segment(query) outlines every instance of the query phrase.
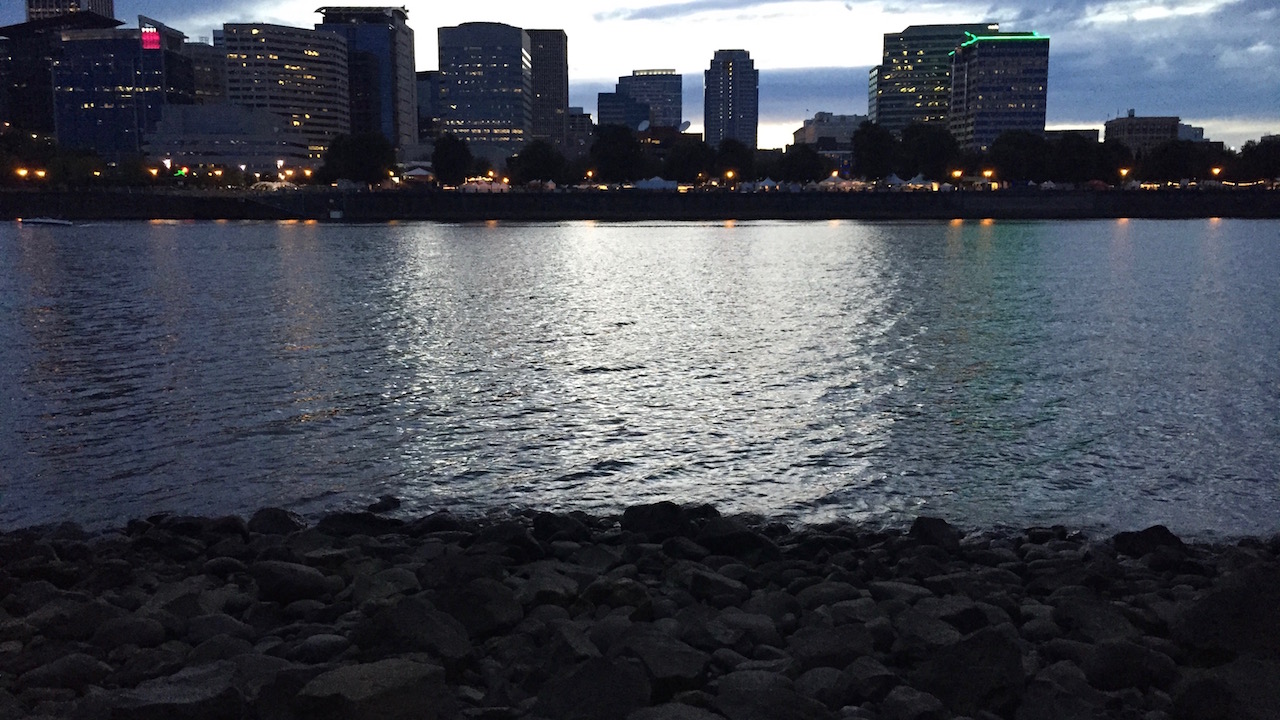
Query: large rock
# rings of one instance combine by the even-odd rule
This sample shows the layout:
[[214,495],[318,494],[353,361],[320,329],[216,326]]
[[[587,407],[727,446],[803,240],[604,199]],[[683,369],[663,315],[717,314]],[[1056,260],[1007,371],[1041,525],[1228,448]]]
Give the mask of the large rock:
[[454,702],[445,681],[445,672],[440,666],[398,658],[392,658],[374,662],[343,667],[323,673],[304,686],[295,699],[295,707],[301,716],[318,720],[431,720],[455,717]]
[[1142,557],[1151,553],[1162,547],[1171,548],[1178,551],[1185,551],[1185,544],[1164,525],[1155,525],[1139,532],[1121,532],[1113,537],[1113,543],[1117,553],[1134,557]]
[[1223,578],[1216,587],[1176,616],[1171,628],[1173,639],[1211,656],[1228,658],[1240,654],[1280,658],[1280,605],[1275,601],[1280,595],[1280,565],[1268,563],[1251,566]]
[[664,501],[652,504],[632,506],[625,510],[620,521],[622,529],[642,534],[653,540],[660,540],[679,535],[690,535],[695,527],[683,507],[670,502]]
[[936,697],[908,686],[898,686],[881,702],[880,717],[884,720],[944,720],[950,716],[942,702]]
[[872,638],[863,625],[850,624],[834,627],[813,626],[799,629],[788,638],[786,649],[802,672],[817,667],[828,667],[842,669],[860,657],[871,654],[872,650]]
[[801,695],[797,692],[792,681],[780,673],[756,670],[741,670],[727,674],[720,678],[714,704],[714,708],[730,720],[820,720],[831,717],[831,713],[821,702]]
[[648,625],[638,625],[625,633],[610,648],[610,656],[634,657],[641,661],[653,685],[654,694],[662,700],[679,691],[696,687],[704,681],[710,659],[709,655]]
[[936,696],[958,714],[975,714],[981,710],[989,710],[1005,716],[1017,707],[1025,687],[1025,681],[1021,650],[1014,639],[1016,632],[1006,625],[1006,631],[996,628],[983,629],[949,646],[938,649],[910,675],[913,685]]
[[756,562],[776,559],[781,556],[781,552],[774,542],[766,536],[751,529],[744,523],[736,518],[724,517],[714,517],[707,521],[693,538],[696,542],[714,553],[745,559]]
[[315,528],[324,534],[342,537],[357,535],[365,535],[375,537],[404,531],[405,523],[401,520],[385,517],[367,512],[343,512],[325,516],[319,520]]
[[164,626],[155,619],[137,616],[126,616],[105,621],[99,626],[92,639],[93,644],[106,650],[128,644],[144,648],[156,647],[165,641],[166,633]]
[[939,518],[922,516],[915,520],[909,532],[910,536],[915,538],[924,544],[939,547],[951,553],[957,552],[960,548],[961,533],[944,520]]
[[119,693],[111,701],[110,720],[224,720],[243,717],[246,703],[242,692],[236,687],[235,678],[237,667],[234,663],[224,661],[185,669],[170,676],[142,682],[136,689]]
[[18,686],[26,688],[65,688],[75,690],[81,690],[87,686],[99,684],[112,672],[112,668],[93,657],[82,653],[75,653],[63,656],[23,674],[18,680]]
[[260,594],[263,599],[287,604],[298,600],[323,598],[330,592],[330,584],[325,575],[315,568],[295,563],[268,560],[256,562],[249,566],[250,573],[257,583]]
[[461,622],[471,637],[481,638],[510,629],[523,619],[523,609],[513,590],[499,581],[487,578],[479,578],[459,588],[440,591],[435,600],[437,606]]
[[362,650],[392,652],[427,652],[448,661],[459,660],[471,654],[472,646],[466,628],[453,617],[434,608],[422,598],[410,597],[391,607],[382,608],[356,628],[352,639]]
[[277,535],[286,535],[306,528],[306,523],[301,516],[280,508],[263,508],[254,513],[248,523],[248,530],[253,533]]
[[534,715],[561,720],[614,720],[627,717],[631,713],[650,704],[651,687],[643,671],[628,661],[603,658],[592,658],[565,674],[551,678],[542,686],[533,709]]
[[1089,596],[1070,596],[1062,599],[1052,612],[1052,620],[1067,632],[1068,638],[1096,644],[1103,641],[1137,637],[1142,633],[1129,620],[1119,608],[1107,601],[1100,598]]
[[1166,655],[1128,640],[1112,640],[1095,645],[1082,668],[1091,685],[1103,691],[1115,691],[1127,688],[1136,688],[1144,691],[1153,686],[1168,690],[1178,677],[1177,667],[1174,661]]

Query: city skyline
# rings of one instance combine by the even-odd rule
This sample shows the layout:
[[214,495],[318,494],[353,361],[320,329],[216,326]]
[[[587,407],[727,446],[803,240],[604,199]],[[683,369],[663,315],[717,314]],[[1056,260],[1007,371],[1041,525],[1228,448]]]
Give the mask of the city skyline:
[[[997,22],[1009,29],[1036,31],[1053,38],[1048,97],[1048,128],[1097,127],[1135,107],[1139,115],[1175,115],[1206,130],[1206,136],[1235,147],[1262,135],[1280,132],[1280,48],[1270,28],[1280,19],[1280,11],[1268,0],[1065,0],[1047,5],[1029,0],[919,4],[908,9],[885,2],[802,2],[794,0],[692,0],[684,2],[607,2],[594,4],[591,10],[527,5],[507,0],[495,0],[481,9],[438,7],[423,2],[402,2],[416,35],[417,70],[436,70],[436,28],[468,22],[504,22],[515,26],[563,28],[569,35],[570,104],[595,112],[597,93],[611,91],[617,78],[641,67],[668,67],[685,75],[684,116],[702,131],[702,72],[715,49],[739,47],[749,51],[760,72],[760,147],[783,147],[803,121],[819,111],[866,114],[866,72],[879,61],[883,36],[914,24]],[[164,0],[116,0],[116,16],[131,23],[139,13],[153,17],[197,40],[227,22],[270,22],[311,28],[319,19],[316,3],[299,1],[213,0],[196,6]],[[23,21],[21,3],[0,10],[0,24]]]

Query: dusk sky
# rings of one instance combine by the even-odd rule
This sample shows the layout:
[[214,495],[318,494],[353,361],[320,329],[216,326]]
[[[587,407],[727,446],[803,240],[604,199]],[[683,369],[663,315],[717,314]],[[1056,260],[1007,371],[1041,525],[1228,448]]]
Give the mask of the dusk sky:
[[[746,48],[761,72],[760,147],[783,147],[805,118],[816,112],[866,113],[868,69],[879,61],[883,34],[918,24],[998,22],[1005,31],[1036,31],[1051,37],[1048,127],[1096,127],[1133,107],[1139,115],[1177,115],[1190,124],[1206,127],[1206,136],[1235,147],[1266,134],[1280,134],[1280,7],[1275,0],[913,0],[687,0],[683,2],[624,1],[532,3],[521,0],[491,0],[478,4],[411,1],[397,3],[347,2],[351,5],[404,5],[416,35],[417,68],[437,69],[436,28],[473,21],[501,22],[525,28],[563,28],[569,35],[571,105],[581,105],[594,114],[597,92],[612,90],[615,79],[636,69],[671,68],[684,74],[684,115],[698,131],[702,125],[702,74],[716,49]],[[320,0],[207,0],[198,3],[170,0],[116,0],[116,16],[133,26],[142,13],[199,40],[226,22],[267,22],[310,28],[319,20]],[[13,0],[0,11],[0,24],[22,22],[22,3]]]

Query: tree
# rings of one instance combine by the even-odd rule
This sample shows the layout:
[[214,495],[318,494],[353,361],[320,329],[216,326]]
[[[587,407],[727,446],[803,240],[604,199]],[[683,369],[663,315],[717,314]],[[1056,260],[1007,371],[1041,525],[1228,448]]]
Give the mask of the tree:
[[854,159],[853,164],[855,174],[870,179],[878,179],[886,177],[892,173],[895,157],[897,153],[897,141],[891,132],[875,123],[864,121],[854,133],[852,137]]
[[1273,137],[1262,141],[1249,141],[1243,146],[1238,167],[1234,174],[1238,175],[1240,180],[1247,181],[1262,179],[1273,180],[1280,179],[1280,138]]
[[596,138],[588,153],[593,166],[594,178],[605,183],[621,183],[648,177],[650,168],[640,144],[630,129],[619,125],[605,125],[598,129]]
[[830,175],[833,165],[831,161],[821,155],[811,146],[807,144],[798,144],[790,146],[776,166],[779,180],[804,183],[820,180]]
[[390,142],[380,133],[362,133],[336,136],[324,156],[324,164],[319,172],[321,179],[330,182],[342,179],[371,184],[377,184],[386,180],[396,165],[395,151]]
[[507,168],[512,184],[526,184],[531,182],[551,180],[561,184],[565,181],[567,164],[564,156],[545,140],[537,140],[530,143],[519,153],[508,159]]
[[1046,179],[1049,153],[1048,143],[1041,134],[1024,131],[1009,131],[999,135],[991,145],[989,158],[995,170],[997,179],[1010,182],[1027,181],[1042,181]]
[[960,155],[959,145],[947,129],[936,123],[912,123],[903,130],[899,150],[899,172],[904,177],[912,177],[919,174],[933,180],[944,180],[948,178]]
[[663,164],[662,175],[666,179],[684,183],[694,183],[706,178],[713,172],[715,153],[705,142],[693,138],[681,137],[673,143]]
[[457,186],[463,184],[473,164],[473,156],[465,141],[452,134],[446,133],[437,138],[432,156],[432,162],[438,181],[444,185]]
[[754,151],[740,141],[730,138],[722,141],[716,150],[713,172],[716,176],[725,177],[730,172],[734,173],[733,177],[737,180],[746,180],[754,178]]

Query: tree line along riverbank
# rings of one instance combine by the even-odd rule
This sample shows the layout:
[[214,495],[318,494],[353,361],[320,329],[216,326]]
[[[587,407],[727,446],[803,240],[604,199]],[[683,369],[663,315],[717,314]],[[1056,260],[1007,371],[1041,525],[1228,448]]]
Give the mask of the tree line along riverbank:
[[77,221],[177,219],[182,220],[302,220],[368,222],[423,220],[448,222],[601,220],[606,221],[666,220],[707,221],[729,220],[914,219],[1096,219],[1119,218],[1280,218],[1280,190],[1176,190],[1154,191],[1020,190],[937,192],[774,192],[752,193],[712,192],[677,193],[636,190],[493,194],[416,191],[355,192],[320,189],[300,191],[257,192],[147,191],[98,190],[82,191],[0,191],[0,219],[48,217]]
[[1263,720],[1280,704],[1280,538],[1211,545],[1186,543],[1162,527],[1093,538],[1060,526],[967,533],[939,519],[919,518],[906,532],[838,524],[792,528],[766,518],[721,516],[712,506],[641,505],[614,516],[516,511],[464,518],[444,511],[417,518],[388,517],[399,503],[386,497],[367,511],[331,514],[312,523],[281,509],[263,509],[248,519],[159,515],[95,534],[70,524],[0,533],[0,716],[101,719],[306,718],[577,718],[589,720],[893,720],[1110,718]]

